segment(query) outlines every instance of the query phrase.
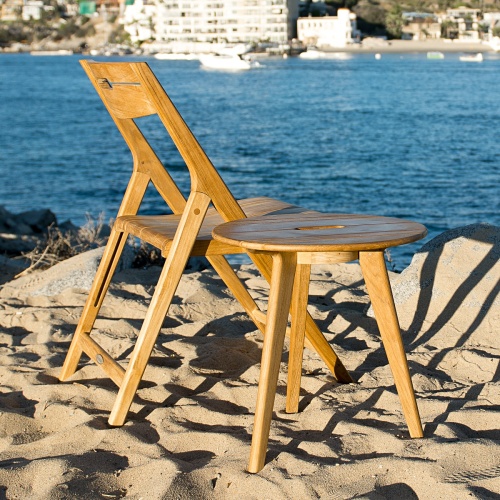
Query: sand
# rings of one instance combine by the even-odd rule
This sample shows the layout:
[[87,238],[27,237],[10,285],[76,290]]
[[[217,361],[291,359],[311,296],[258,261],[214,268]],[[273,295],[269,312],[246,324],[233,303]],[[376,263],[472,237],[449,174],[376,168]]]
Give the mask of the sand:
[[[424,439],[410,440],[357,263],[315,267],[310,288],[310,311],[358,383],[338,385],[317,355],[305,349],[300,412],[292,415],[284,413],[287,348],[284,352],[266,465],[258,475],[246,473],[256,396],[262,337],[211,268],[185,273],[125,426],[111,429],[106,423],[117,389],[95,365],[86,362],[68,383],[58,383],[57,377],[82,307],[99,253],[97,249],[42,271],[6,283],[0,291],[0,498],[19,499],[100,498],[187,499],[444,499],[500,499],[500,340],[499,265],[500,227],[477,225],[446,233],[426,245],[402,274],[390,273],[425,433]],[[116,276],[96,324],[95,337],[114,356],[126,364],[160,269],[132,269],[125,264]],[[240,265],[237,273],[263,308],[269,288],[252,265]],[[73,279],[76,271],[83,273],[81,282]]]
[[347,47],[334,49],[330,48],[322,48],[326,51],[335,52],[362,53],[422,53],[439,51],[444,53],[463,52],[494,52],[489,44],[479,41],[475,42],[456,40],[443,39],[413,40],[385,40],[374,38],[367,38],[360,44],[347,45]]

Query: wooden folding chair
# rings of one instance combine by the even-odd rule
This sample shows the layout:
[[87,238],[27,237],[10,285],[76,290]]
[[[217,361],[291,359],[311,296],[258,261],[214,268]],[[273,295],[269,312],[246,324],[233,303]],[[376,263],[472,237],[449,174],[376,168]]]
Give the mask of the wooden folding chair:
[[[161,327],[189,257],[204,255],[243,307],[260,331],[264,333],[266,319],[223,255],[245,252],[240,247],[223,244],[212,239],[211,230],[220,223],[264,214],[312,212],[271,198],[254,198],[236,201],[149,67],[146,63],[100,63],[89,61],[80,61],[131,151],[133,158],[133,171],[94,281],[59,378],[64,382],[75,372],[83,351],[108,374],[120,389],[109,419],[111,426],[123,424],[149,359]],[[137,237],[160,249],[166,260],[126,370],[89,336],[123,249],[129,235]],[[158,115],[184,160],[191,175],[190,195],[186,200],[146,139],[135,120],[150,115]],[[307,345],[317,351],[339,382],[353,382],[347,371],[308,313],[306,329]],[[137,215],[143,196],[151,181],[174,214],[159,216],[143,216]],[[272,259],[265,255],[252,255],[252,259],[264,277],[269,281],[271,277]]]

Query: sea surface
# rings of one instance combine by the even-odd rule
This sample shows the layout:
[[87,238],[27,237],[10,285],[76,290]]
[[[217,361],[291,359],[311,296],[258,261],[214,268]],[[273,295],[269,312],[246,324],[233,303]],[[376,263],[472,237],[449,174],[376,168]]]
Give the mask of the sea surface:
[[[483,63],[463,63],[456,54],[447,54],[444,60],[427,60],[425,54],[384,54],[379,61],[371,54],[355,54],[327,60],[271,59],[260,62],[262,67],[241,73],[202,70],[197,61],[159,61],[152,58],[140,58],[148,61],[176,105],[236,197],[267,195],[322,211],[373,214],[402,217],[426,224],[430,234],[424,242],[446,230],[477,222],[500,225],[500,56],[487,54]],[[80,66],[77,57],[36,57],[23,54],[0,56],[0,204],[14,212],[49,207],[62,223],[66,218],[79,225],[85,223],[87,213],[96,219],[103,211],[107,220],[115,216],[131,171],[130,153]],[[165,164],[185,191],[190,181],[181,160],[155,121],[144,123]],[[422,242],[392,250],[393,263],[399,270],[409,264],[412,254],[421,246]],[[143,203],[143,213],[163,213],[164,205],[158,196],[150,192]]]

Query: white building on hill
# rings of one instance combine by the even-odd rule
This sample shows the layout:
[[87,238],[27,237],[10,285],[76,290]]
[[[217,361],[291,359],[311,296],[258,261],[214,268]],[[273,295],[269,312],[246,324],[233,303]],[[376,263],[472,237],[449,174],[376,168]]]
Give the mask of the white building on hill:
[[[156,0],[154,4],[154,14],[145,11],[153,5],[127,6],[125,10],[125,29],[134,37],[141,36],[139,26],[145,27],[151,18],[152,36],[155,40],[188,47],[202,43],[229,43],[266,41],[284,43],[296,36],[296,22],[298,15],[298,0]],[[145,0],[134,0],[141,3]],[[143,35],[147,34],[145,29]]]
[[445,21],[451,21],[456,23],[456,35],[459,40],[476,42],[480,40],[479,31],[479,18],[481,11],[478,9],[467,8],[462,6],[454,9],[447,9],[446,14]]
[[137,0],[132,4],[126,6],[124,10],[123,19],[124,28],[129,34],[132,42],[144,41],[156,38],[155,37],[155,31],[154,27],[156,22],[157,14],[157,6],[152,3],[145,3],[144,0]]
[[44,9],[44,4],[42,0],[25,0],[22,10],[22,17],[23,21],[40,20],[42,16]]
[[352,43],[359,33],[358,32],[356,22],[356,15],[348,9],[339,8],[336,16],[312,17],[299,18],[297,24],[298,38],[304,45],[311,46],[341,48]]

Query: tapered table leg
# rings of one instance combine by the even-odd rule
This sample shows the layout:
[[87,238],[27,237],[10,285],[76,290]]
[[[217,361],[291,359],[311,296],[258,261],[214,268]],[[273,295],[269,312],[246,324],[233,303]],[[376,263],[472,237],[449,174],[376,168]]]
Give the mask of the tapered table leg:
[[252,473],[258,472],[263,468],[266,454],[273,408],[285,335],[292,292],[296,261],[296,253],[273,254],[273,266],[263,347],[257,400],[248,471]]
[[359,257],[361,267],[386,353],[409,430],[411,437],[416,438],[423,437],[423,432],[421,422],[402,340],[401,333],[388,276],[385,265],[383,251],[360,252]]
[[298,409],[301,381],[301,376],[305,335],[310,276],[311,268],[310,264],[298,264],[296,270],[293,289],[291,309],[291,326],[288,371],[286,410],[289,413],[296,413]]

